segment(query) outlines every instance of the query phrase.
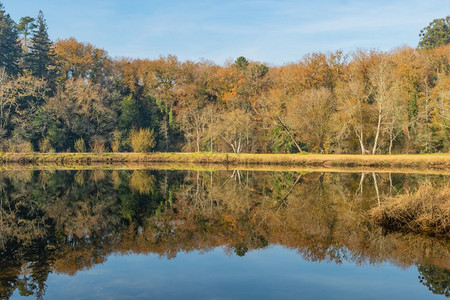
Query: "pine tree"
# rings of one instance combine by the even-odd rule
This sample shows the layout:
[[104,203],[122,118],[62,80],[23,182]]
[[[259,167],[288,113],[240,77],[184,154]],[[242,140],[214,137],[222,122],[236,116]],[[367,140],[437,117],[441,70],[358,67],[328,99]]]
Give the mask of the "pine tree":
[[17,25],[18,32],[23,35],[23,45],[26,52],[28,52],[28,42],[27,38],[32,31],[32,30],[36,28],[36,24],[34,23],[35,19],[31,17],[27,16],[26,17],[22,17]]
[[429,25],[421,30],[419,35],[420,39],[418,46],[418,48],[423,49],[433,49],[450,43],[450,16],[446,16],[445,18],[438,19],[434,19]]
[[9,15],[5,11],[2,3],[0,3],[0,67],[5,67],[6,71],[10,74],[16,74],[20,72],[19,64],[22,54],[22,50],[19,39],[17,30],[14,22]]
[[27,53],[25,61],[26,67],[34,76],[43,78],[47,80],[51,78],[52,69],[53,65],[53,47],[52,43],[49,38],[47,31],[47,26],[42,11],[40,11],[36,21],[37,28],[33,32],[33,36],[31,39],[30,51]]

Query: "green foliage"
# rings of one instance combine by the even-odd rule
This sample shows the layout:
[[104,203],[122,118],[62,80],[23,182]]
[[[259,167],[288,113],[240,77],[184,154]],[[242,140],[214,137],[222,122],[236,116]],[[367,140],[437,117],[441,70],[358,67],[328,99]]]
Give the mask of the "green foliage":
[[425,49],[433,49],[450,43],[450,16],[446,16],[448,17],[433,20],[430,24],[421,30],[419,35],[420,39],[418,46],[418,48]]
[[130,144],[134,152],[147,152],[151,150],[156,144],[155,135],[153,131],[147,128],[142,129],[142,128],[137,130],[133,128],[130,132],[129,136]]
[[20,44],[18,36],[18,32],[14,22],[9,15],[6,13],[2,3],[0,3],[0,67],[5,67],[6,71],[10,74],[18,74],[21,70],[19,65],[22,54],[22,50]]
[[52,48],[52,43],[49,38],[47,31],[47,26],[42,11],[40,11],[37,18],[36,23],[36,28],[33,32],[33,36],[31,40],[30,51],[25,58],[25,63],[26,67],[34,76],[43,78],[50,79],[52,75],[52,69],[54,65],[54,56]]
[[270,150],[274,153],[292,153],[293,149],[294,149],[294,145],[291,139],[287,133],[286,132],[281,126],[274,126],[273,128],[272,126],[270,133],[271,137]]
[[253,64],[250,68],[249,72],[250,78],[261,78],[265,76],[268,73],[269,69],[266,65],[262,64]]
[[431,265],[418,265],[417,268],[420,274],[419,279],[422,284],[428,287],[429,290],[434,294],[443,295],[450,298],[450,271]]
[[24,17],[22,17],[17,25],[17,28],[18,32],[24,36],[24,44],[26,51],[28,48],[28,42],[27,38],[30,34],[37,26],[34,22],[35,20],[36,19],[28,16]]
[[245,57],[241,56],[239,57],[238,57],[235,61],[234,65],[239,69],[243,69],[247,68],[247,67],[249,64],[248,60]]
[[121,113],[119,117],[118,126],[119,130],[123,132],[128,133],[131,128],[138,125],[137,123],[139,119],[139,107],[137,102],[131,94],[122,99],[120,103]]

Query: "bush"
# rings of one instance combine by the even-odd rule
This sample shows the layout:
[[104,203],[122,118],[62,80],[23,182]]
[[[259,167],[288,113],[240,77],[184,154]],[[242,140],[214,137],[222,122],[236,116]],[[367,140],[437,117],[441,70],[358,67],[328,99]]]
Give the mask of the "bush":
[[147,152],[151,150],[156,144],[155,135],[153,131],[147,128],[143,129],[132,129],[129,135],[130,143],[132,148],[134,152]]
[[114,152],[118,152],[120,151],[121,133],[119,130],[115,130],[113,133],[113,140],[111,144],[112,151]]
[[86,152],[86,146],[85,142],[83,138],[81,138],[77,140],[76,141],[74,145],[74,147],[77,152],[81,152],[82,153]]
[[10,143],[9,150],[10,152],[19,153],[30,153],[34,152],[34,150],[32,144],[29,142],[20,142],[22,143],[14,144]]
[[379,207],[372,209],[370,213],[373,222],[389,230],[409,231],[426,233],[432,235],[450,235],[450,186],[442,188],[436,188],[428,183],[423,185],[414,193],[409,193],[388,199]]
[[55,151],[55,150],[52,146],[49,139],[47,138],[45,138],[40,141],[38,147],[39,145],[39,151],[43,153],[54,153]]
[[91,142],[90,147],[91,152],[96,153],[104,153],[106,148],[105,146],[105,142],[101,140],[95,140]]

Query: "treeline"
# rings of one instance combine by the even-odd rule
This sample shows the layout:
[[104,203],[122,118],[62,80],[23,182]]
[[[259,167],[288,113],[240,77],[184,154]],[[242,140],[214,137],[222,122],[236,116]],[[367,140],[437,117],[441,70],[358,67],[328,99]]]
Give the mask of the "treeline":
[[450,47],[446,41],[443,46],[432,48],[429,41],[421,50],[405,47],[388,52],[362,49],[346,55],[342,51],[308,54],[298,62],[278,67],[270,66],[241,57],[220,66],[208,61],[179,61],[174,55],[152,60],[130,59],[126,58],[112,59],[105,50],[72,38],[53,43],[48,37],[46,22],[41,11],[36,20],[25,16],[17,25],[0,6],[0,146],[2,151],[26,152],[31,151],[52,152],[76,151],[80,152],[129,151],[204,151],[270,153],[288,153],[304,151],[330,153],[425,153],[449,151],[450,93]]

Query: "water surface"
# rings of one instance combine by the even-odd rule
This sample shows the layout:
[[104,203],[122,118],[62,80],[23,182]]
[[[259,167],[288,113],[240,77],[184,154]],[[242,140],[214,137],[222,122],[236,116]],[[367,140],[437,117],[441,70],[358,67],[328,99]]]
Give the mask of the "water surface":
[[448,188],[450,182],[446,176],[413,174],[223,171],[105,170],[55,171],[0,171],[0,294],[3,298],[86,299],[327,299],[436,299],[450,296],[450,241],[416,234],[388,232],[369,223],[368,211],[386,201],[388,197],[407,192],[413,193],[423,184],[432,184],[437,188]]

